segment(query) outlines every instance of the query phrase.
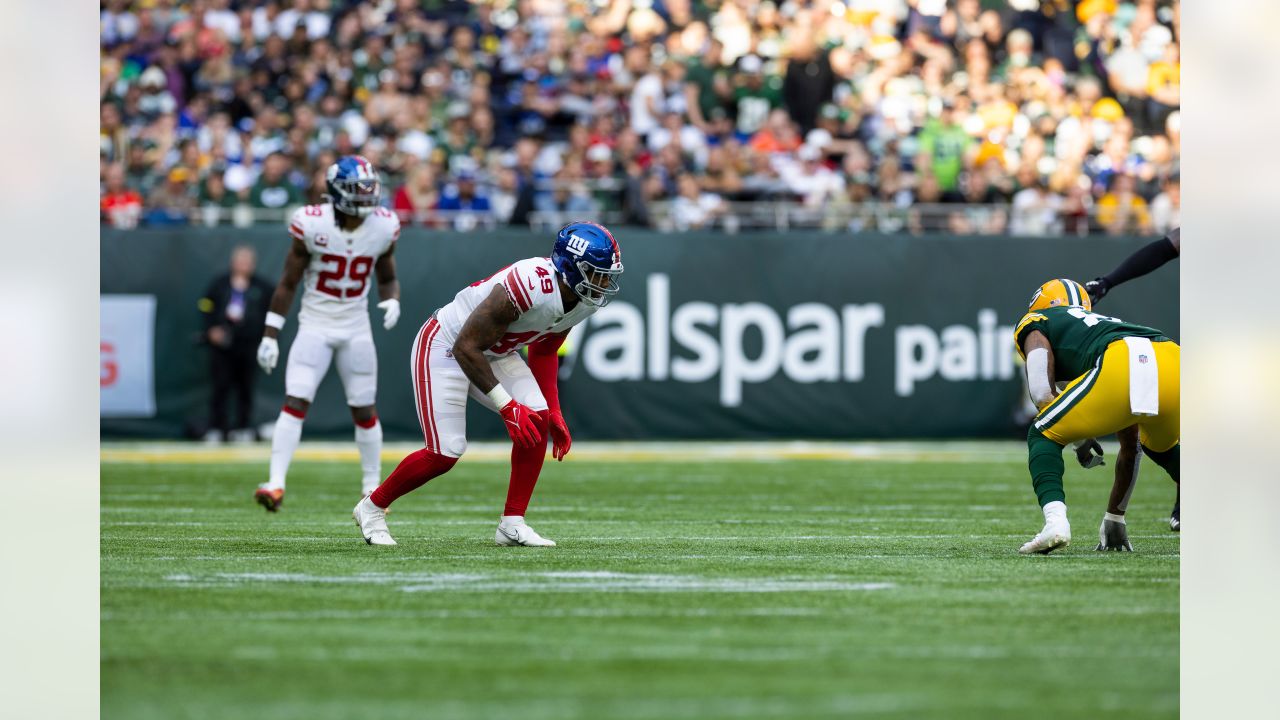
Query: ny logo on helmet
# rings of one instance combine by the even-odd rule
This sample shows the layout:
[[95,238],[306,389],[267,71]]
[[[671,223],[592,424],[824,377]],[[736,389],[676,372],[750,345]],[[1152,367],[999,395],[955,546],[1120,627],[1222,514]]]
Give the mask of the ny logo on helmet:
[[582,256],[589,246],[588,240],[576,234],[570,234],[565,248],[576,256]]

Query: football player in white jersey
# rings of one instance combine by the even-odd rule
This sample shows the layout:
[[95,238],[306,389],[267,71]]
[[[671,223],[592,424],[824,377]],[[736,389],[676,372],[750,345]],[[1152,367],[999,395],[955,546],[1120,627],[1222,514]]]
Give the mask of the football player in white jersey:
[[360,455],[363,494],[368,494],[379,484],[382,431],[375,407],[377,361],[368,312],[369,277],[376,272],[384,328],[390,330],[400,317],[399,289],[393,252],[401,228],[397,216],[379,205],[382,192],[376,169],[361,156],[345,156],[327,170],[327,203],[300,208],[290,219],[289,232],[293,243],[280,281],[273,294],[257,362],[269,374],[280,358],[277,338],[301,281],[303,288],[298,331],[288,355],[285,379],[286,397],[273,434],[268,481],[258,487],[254,498],[269,511],[277,511],[283,501],[287,469],[300,441],[303,419],[330,364],[336,365],[355,424],[355,439]]
[[[607,229],[594,223],[577,222],[560,229],[550,257],[523,259],[459,291],[453,301],[436,311],[420,330],[410,358],[415,401],[426,447],[407,456],[377,489],[358,503],[352,513],[368,544],[395,545],[386,524],[386,509],[392,502],[451,469],[466,450],[465,408],[468,395],[500,415],[513,442],[510,482],[505,507],[494,537],[497,545],[554,546],[554,541],[543,538],[525,523],[524,516],[544,461],[549,433],[555,458],[561,461],[570,449],[571,436],[560,410],[557,381],[557,351],[569,330],[605,305],[619,290],[618,279],[623,271],[619,246]],[[527,365],[516,351],[528,345]]]

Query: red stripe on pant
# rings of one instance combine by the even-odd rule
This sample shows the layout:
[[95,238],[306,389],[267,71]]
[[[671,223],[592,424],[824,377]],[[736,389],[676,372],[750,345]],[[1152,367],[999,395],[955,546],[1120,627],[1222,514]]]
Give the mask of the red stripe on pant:
[[431,344],[440,329],[437,321],[433,318],[424,327],[418,347],[418,376],[415,380],[416,398],[426,447],[434,452],[441,451],[437,430],[435,426],[430,385],[430,362]]
[[420,367],[421,355],[421,341],[427,329],[430,320],[420,328],[413,342],[411,353],[411,380],[414,397],[415,409],[420,428],[425,428],[423,409],[420,405],[418,389],[421,381]]

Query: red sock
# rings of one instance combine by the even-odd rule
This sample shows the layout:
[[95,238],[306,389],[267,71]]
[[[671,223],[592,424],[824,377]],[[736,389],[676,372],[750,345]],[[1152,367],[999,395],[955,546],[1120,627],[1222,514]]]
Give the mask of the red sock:
[[544,410],[535,414],[534,420],[545,440],[532,448],[526,449],[513,445],[511,457],[511,471],[508,494],[503,515],[524,515],[535,487],[546,456],[546,436],[548,411]]
[[397,499],[425,484],[430,480],[447,472],[456,464],[457,458],[447,457],[424,448],[407,456],[378,488],[370,496],[372,502],[377,506],[384,509]]

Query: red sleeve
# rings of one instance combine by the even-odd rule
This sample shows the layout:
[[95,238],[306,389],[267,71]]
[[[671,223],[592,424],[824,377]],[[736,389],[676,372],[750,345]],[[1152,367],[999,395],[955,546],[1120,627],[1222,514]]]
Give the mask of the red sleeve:
[[558,394],[558,370],[559,366],[558,351],[565,339],[565,334],[558,333],[542,337],[528,346],[528,365],[546,401],[551,412],[560,413],[560,404]]

